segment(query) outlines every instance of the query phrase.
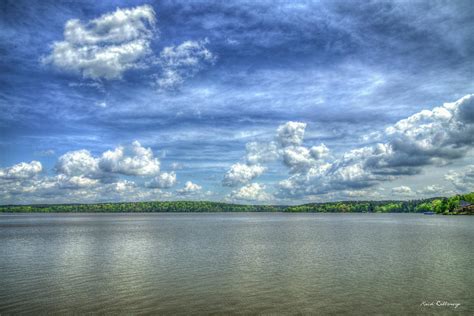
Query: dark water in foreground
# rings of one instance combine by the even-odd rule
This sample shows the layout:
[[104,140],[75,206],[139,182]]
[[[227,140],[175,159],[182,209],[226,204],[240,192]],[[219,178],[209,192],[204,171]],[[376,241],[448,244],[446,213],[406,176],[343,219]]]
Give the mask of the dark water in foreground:
[[[474,311],[474,217],[460,216],[431,216],[408,214],[335,214],[219,213],[215,214],[50,214],[0,215],[0,314],[23,313],[84,313],[225,314],[245,313],[249,314],[357,314],[402,315],[411,314],[472,315]],[[456,309],[452,306],[436,306],[436,301],[460,304]],[[428,304],[434,302],[434,306],[420,306],[424,302]]]

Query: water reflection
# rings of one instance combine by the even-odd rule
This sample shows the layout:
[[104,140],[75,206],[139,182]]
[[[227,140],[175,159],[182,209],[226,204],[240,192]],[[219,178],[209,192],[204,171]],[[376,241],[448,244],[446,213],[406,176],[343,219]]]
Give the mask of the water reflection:
[[440,299],[462,303],[457,312],[473,311],[472,287],[474,283],[472,241],[474,234],[473,217],[431,217],[409,214],[251,214],[92,214],[0,216],[0,313],[84,313],[89,312],[112,313],[171,313],[175,314],[244,313],[349,313],[355,311],[366,314],[379,313],[416,314],[420,312],[445,313],[450,310],[436,309],[421,310],[420,302],[428,300]]

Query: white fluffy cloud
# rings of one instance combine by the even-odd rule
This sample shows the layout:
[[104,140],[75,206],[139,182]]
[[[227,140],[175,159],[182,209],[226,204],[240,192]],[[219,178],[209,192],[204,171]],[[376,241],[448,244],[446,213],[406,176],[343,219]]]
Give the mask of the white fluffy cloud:
[[455,102],[445,104],[432,110],[424,110],[398,122],[385,130],[385,136],[387,142],[360,149],[356,159],[363,163],[365,169],[376,175],[407,175],[419,173],[422,166],[447,161],[463,157],[474,144],[474,120],[469,116],[470,109],[474,107],[473,95],[468,95]]
[[207,40],[202,41],[186,41],[179,45],[165,47],[160,54],[158,61],[162,68],[162,73],[157,80],[157,85],[163,89],[172,89],[179,85],[187,78],[193,77],[195,74],[208,64],[212,64],[216,58],[214,54],[206,48]]
[[56,182],[56,183],[59,188],[67,189],[71,189],[86,188],[93,187],[99,184],[99,180],[86,177],[82,175],[69,177],[63,174],[61,174],[52,179]]
[[[386,142],[370,146],[350,150],[327,165],[323,164],[318,164],[309,168],[300,168],[308,165],[308,152],[303,149],[295,150],[289,147],[288,153],[285,157],[285,162],[295,174],[279,183],[279,192],[281,196],[302,196],[310,194],[321,194],[340,190],[363,189],[377,184],[383,181],[391,181],[403,175],[419,174],[424,166],[447,161],[464,157],[469,149],[474,146],[474,120],[472,116],[474,104],[472,95],[468,95],[455,102],[445,104],[432,110],[424,110],[394,124],[386,129],[382,135]],[[463,180],[459,180],[461,176],[451,175],[452,181],[459,188],[463,187]]]
[[121,193],[129,192],[135,189],[136,186],[134,182],[127,180],[120,180],[116,182],[105,186],[105,189],[110,192]]
[[265,186],[261,184],[257,183],[252,183],[244,186],[236,190],[232,191],[228,198],[232,200],[257,201],[258,202],[270,201],[273,197],[265,191]]
[[72,151],[60,156],[56,164],[56,170],[60,173],[69,176],[96,176],[99,172],[99,168],[98,159],[93,157],[89,151],[85,150],[79,150],[75,151]]
[[396,195],[407,196],[412,195],[413,193],[412,189],[410,187],[406,186],[400,186],[392,188],[392,193]]
[[50,54],[42,58],[43,64],[50,64],[61,70],[79,74],[84,78],[96,80],[106,80],[121,79],[126,71],[133,69],[141,69],[153,67],[158,67],[152,77],[156,80],[156,84],[160,89],[167,90],[174,89],[183,83],[186,79],[194,76],[205,67],[215,62],[216,56],[207,48],[208,40],[195,41],[187,40],[178,45],[169,46],[164,48],[159,55],[153,52],[151,43],[158,38],[155,13],[151,5],[143,5],[135,7],[119,9],[86,22],[75,19],[68,20],[64,27],[63,40],[54,42]]
[[[13,181],[4,182],[0,188],[0,198],[2,202],[9,201],[14,203],[23,202],[53,202],[55,201],[68,202],[72,201],[67,199],[76,196],[84,197],[86,193],[90,194],[94,191],[100,188],[98,179],[91,179],[84,176],[69,176],[62,174],[58,174],[60,175],[17,179]],[[64,198],[63,201],[59,199]]]
[[[329,149],[323,144],[311,147],[303,146],[306,124],[299,122],[287,122],[277,128],[276,142],[251,142],[246,145],[246,157],[247,165],[235,164],[224,176],[223,185],[234,186],[247,183],[262,173],[264,168],[253,174],[249,166],[254,165],[265,168],[258,164],[280,159],[289,170],[290,176],[278,183],[276,195],[282,198],[295,197],[308,197],[336,192],[353,192],[366,189],[386,181],[391,181],[404,176],[419,174],[426,165],[443,164],[466,156],[467,152],[474,147],[474,95],[467,95],[457,101],[417,113],[390,126],[378,134],[381,142],[374,145],[349,150],[337,156],[329,155]],[[445,177],[459,190],[472,190],[472,173],[468,170],[462,174],[453,171]],[[393,193],[401,195],[413,194],[402,186],[393,189]]]
[[323,144],[310,148],[309,149],[303,146],[288,146],[283,149],[283,155],[282,155],[284,164],[289,167],[292,173],[303,172],[316,165],[320,163],[322,158],[326,157],[329,151],[327,147]]
[[120,146],[111,152],[110,150],[103,153],[98,164],[102,170],[106,172],[128,175],[143,176],[149,176],[158,174],[160,170],[160,163],[158,159],[154,157],[152,150],[149,148],[144,148],[138,141],[134,141],[130,146]]
[[161,189],[174,187],[173,186],[177,183],[176,173],[175,172],[165,173],[167,172],[159,174],[157,177],[154,178],[150,181],[146,183],[146,186],[150,188],[161,188]]
[[59,174],[54,176],[49,176],[37,177],[30,179],[12,180],[6,181],[0,185],[0,199],[1,203],[10,203],[14,204],[21,203],[74,203],[97,202],[120,201],[143,201],[168,199],[172,198],[172,194],[168,192],[164,192],[159,189],[151,188],[145,188],[137,184],[133,181],[124,179],[114,179],[103,182],[99,179],[93,179],[82,176],[67,176],[63,174]]
[[[279,126],[277,130],[276,142],[272,141],[267,143],[263,142],[251,142],[246,144],[246,154],[245,159],[248,164],[235,163],[227,172],[224,177],[223,185],[228,186],[236,186],[246,184],[264,172],[267,169],[258,163],[270,162],[281,158],[283,164],[290,168],[291,174],[299,174],[308,172],[311,168],[313,173],[317,170],[321,170],[327,166],[323,159],[328,156],[329,149],[323,144],[309,148],[302,146],[306,125],[306,123],[290,121]],[[289,186],[293,179],[291,179],[285,182]]]
[[392,152],[390,156],[383,159],[381,163],[395,167],[399,165],[412,166],[429,164],[435,159],[452,159],[459,158],[465,155],[466,151],[474,145],[474,120],[472,116],[474,105],[474,95],[468,95],[452,103],[446,103],[442,106],[436,107],[432,110],[424,110],[396,123],[386,129],[386,136],[389,140],[388,144],[391,148]]
[[239,163],[235,163],[237,164],[232,165],[225,175],[224,177],[223,184],[226,186],[235,186],[247,183],[258,176],[260,176],[265,170],[265,168],[259,165],[248,165]]
[[0,169],[0,179],[10,180],[25,179],[31,178],[37,175],[42,171],[42,164],[37,161],[31,161],[30,163],[22,162],[7,168]]
[[134,176],[150,176],[157,175],[160,170],[160,161],[154,155],[151,149],[143,147],[138,141],[134,141],[129,145],[116,147],[114,150],[109,150],[105,152],[99,157],[93,157],[89,151],[85,150],[80,150],[68,152],[59,158],[56,165],[56,172],[69,176],[79,176],[81,175],[93,178],[97,178],[104,177],[108,175],[119,174]]
[[283,161],[291,170],[293,172],[303,171],[308,168],[312,165],[312,158],[309,151],[306,147],[298,146],[293,146],[283,149]]
[[202,187],[201,186],[190,181],[185,182],[185,186],[183,188],[176,191],[179,195],[188,195],[195,194],[201,191],[202,189]]
[[[329,156],[329,150],[325,144],[311,147],[306,147],[302,145],[306,127],[306,123],[290,121],[279,126],[277,130],[276,141],[266,142],[251,142],[246,144],[246,165],[238,163],[233,165],[224,177],[223,184],[227,186],[234,186],[246,184],[264,172],[267,169],[258,163],[271,162],[281,158],[282,163],[289,168],[292,175],[289,179],[284,180],[279,183],[280,190],[286,190],[290,192],[300,191],[304,184],[311,177],[323,174],[332,166],[323,160]],[[348,170],[341,176],[345,176]]]
[[[135,141],[129,145],[121,146],[95,157],[88,150],[79,150],[68,152],[58,158],[55,169],[56,175],[49,175],[37,176],[42,170],[41,163],[36,161],[29,163],[23,162],[7,168],[0,169],[0,202],[5,203],[56,203],[114,201],[137,201],[155,199],[171,199],[171,193],[161,191],[159,188],[168,188],[176,184],[176,174],[172,172],[159,174],[160,168],[160,162],[154,155],[151,149],[143,147],[139,142]],[[201,187],[189,181],[179,194],[190,194],[200,191]],[[144,177],[149,180],[137,184],[129,179],[124,179],[121,175],[132,177]]]
[[85,78],[98,79],[116,79],[121,78],[124,72],[130,69],[140,67],[140,62],[143,57],[151,54],[150,44],[155,23],[155,14],[153,9],[149,4],[128,9],[118,9],[114,12],[105,14],[86,23],[75,19],[67,21],[64,30],[64,40],[53,43],[53,49],[50,55],[44,58],[44,63],[50,63],[63,70],[79,73]]
[[88,150],[79,150],[67,152],[59,158],[56,164],[56,173],[70,177],[84,177],[92,179],[101,179],[110,178],[116,175],[141,176],[152,176],[157,175],[160,171],[160,161],[155,158],[151,149],[143,147],[138,141],[134,141],[131,145],[119,146],[112,150],[108,150],[98,157],[94,157]]
[[302,144],[306,127],[306,123],[296,122],[290,121],[278,127],[277,132],[277,139],[280,144],[284,147],[293,145],[298,146]]
[[329,150],[325,144],[320,144],[319,146],[315,146],[311,147],[310,152],[312,158],[317,160],[325,158],[329,154]]

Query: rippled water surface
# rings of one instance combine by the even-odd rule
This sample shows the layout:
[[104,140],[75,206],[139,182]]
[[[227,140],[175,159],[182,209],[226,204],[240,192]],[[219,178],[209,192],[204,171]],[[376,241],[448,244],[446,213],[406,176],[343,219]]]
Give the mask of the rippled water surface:
[[[0,313],[88,313],[225,314],[247,313],[254,314],[421,314],[474,314],[474,217],[460,216],[430,216],[410,214],[311,214],[243,213],[189,214],[40,214],[0,215]],[[451,305],[437,307],[438,301],[459,304],[456,309]]]

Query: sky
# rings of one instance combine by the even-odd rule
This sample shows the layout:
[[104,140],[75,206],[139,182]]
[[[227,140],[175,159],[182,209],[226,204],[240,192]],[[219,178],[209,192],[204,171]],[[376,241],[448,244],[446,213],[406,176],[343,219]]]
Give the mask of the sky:
[[55,1],[5,0],[0,2],[0,204],[61,203],[166,200],[202,200],[264,204],[293,204],[342,200],[413,199],[469,192],[474,189],[474,112],[473,77],[474,45],[474,1]]

